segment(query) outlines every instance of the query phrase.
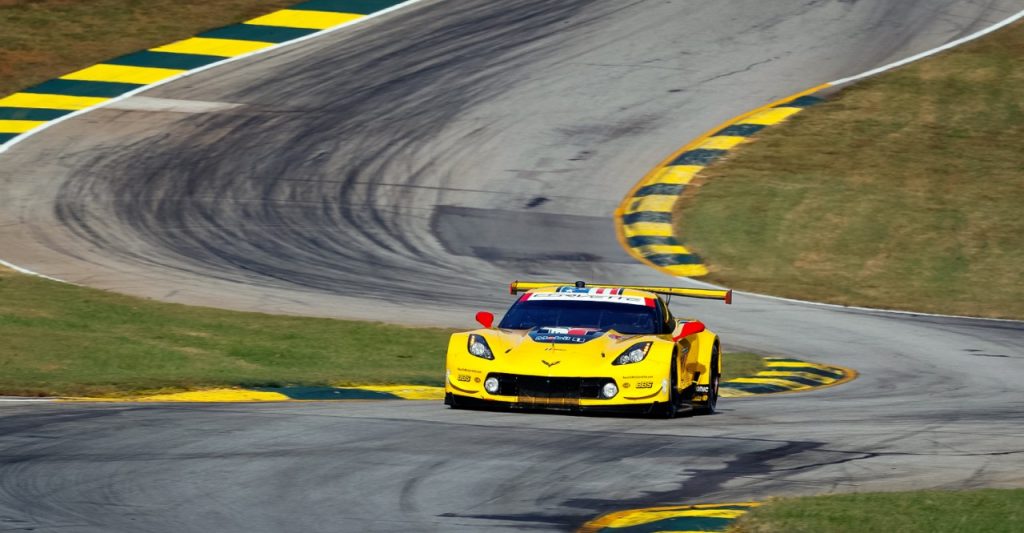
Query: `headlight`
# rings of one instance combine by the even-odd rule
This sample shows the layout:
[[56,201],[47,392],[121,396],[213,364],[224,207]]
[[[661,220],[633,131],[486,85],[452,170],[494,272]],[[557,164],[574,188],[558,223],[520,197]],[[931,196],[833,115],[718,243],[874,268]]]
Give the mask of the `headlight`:
[[636,363],[644,360],[649,351],[652,344],[651,342],[644,342],[633,345],[614,360],[612,364],[615,365],[620,365]]
[[482,336],[474,334],[469,335],[467,350],[473,355],[484,359],[493,360],[494,356],[486,341]]

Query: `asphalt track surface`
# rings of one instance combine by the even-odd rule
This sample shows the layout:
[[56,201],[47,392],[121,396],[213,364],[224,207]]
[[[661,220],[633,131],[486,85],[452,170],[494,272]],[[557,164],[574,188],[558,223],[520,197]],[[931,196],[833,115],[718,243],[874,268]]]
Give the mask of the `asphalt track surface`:
[[[52,276],[132,294],[233,308],[461,326],[477,307],[504,309],[510,279],[553,278],[668,283],[674,281],[631,261],[614,241],[610,213],[634,182],[675,148],[730,116],[802,89],[925,50],[994,23],[1023,8],[1021,1],[521,1],[428,1],[344,31],[189,77],[122,103],[60,124],[16,146],[0,160],[0,258]],[[728,501],[845,491],[1021,486],[1024,481],[1024,326],[1018,323],[893,315],[799,304],[740,295],[732,307],[710,302],[676,304],[677,313],[699,316],[722,334],[727,347],[793,355],[855,368],[862,377],[842,386],[810,393],[724,401],[716,416],[676,420],[450,411],[433,402],[374,402],[188,406],[0,403],[0,529],[48,531],[222,531],[567,530],[603,512],[650,505]]]

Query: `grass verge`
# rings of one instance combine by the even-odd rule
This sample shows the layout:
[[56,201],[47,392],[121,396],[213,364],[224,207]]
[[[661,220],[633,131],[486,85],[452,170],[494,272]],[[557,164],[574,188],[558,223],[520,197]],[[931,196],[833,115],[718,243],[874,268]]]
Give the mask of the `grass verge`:
[[843,304],[980,316],[1024,319],[1024,220],[1020,206],[1024,204],[1024,25],[1018,24],[979,41],[855,85],[779,127],[768,129],[702,174],[696,194],[685,195],[676,208],[677,234],[712,265],[711,281],[744,290]]
[[186,38],[206,30],[245,20],[297,3],[297,0],[0,0],[0,57],[0,97],[27,87],[120,55]]
[[[442,385],[444,355],[451,329],[409,328],[378,323],[247,313],[156,302],[22,275],[0,268],[0,383],[1,395],[116,396],[224,387],[402,384]],[[725,376],[752,375],[762,366],[760,357],[752,354],[726,354],[723,360]]]
[[722,360],[722,374],[721,379],[723,382],[736,378],[753,376],[765,368],[764,360],[761,356],[750,353],[726,353]]
[[155,302],[31,277],[0,269],[0,394],[103,396],[228,386],[383,384],[441,384],[444,355],[450,330],[411,328],[375,323],[246,313]]
[[756,508],[739,519],[728,529],[732,533],[825,533],[832,532],[855,533],[876,533],[882,531],[909,533],[995,533],[1024,531],[1024,489],[1011,490],[984,490],[949,492],[925,491],[894,493],[871,493],[812,497],[778,500]]

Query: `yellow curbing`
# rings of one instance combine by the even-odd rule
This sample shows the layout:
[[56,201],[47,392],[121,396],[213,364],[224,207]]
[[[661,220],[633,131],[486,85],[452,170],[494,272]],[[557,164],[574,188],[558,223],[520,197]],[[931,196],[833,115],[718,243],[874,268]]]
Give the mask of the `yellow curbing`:
[[[652,507],[613,512],[601,516],[586,523],[577,530],[578,533],[605,533],[643,526],[642,531],[675,531],[680,532],[693,531],[724,530],[729,523],[755,507],[759,506],[761,502],[740,502],[731,503]],[[715,529],[706,529],[710,526]]]
[[274,46],[274,43],[270,42],[197,37],[187,39],[149,49],[150,51],[193,55],[201,55],[223,57],[228,58],[248,54],[263,49]]
[[851,381],[858,376],[857,371],[845,367],[815,363],[800,360],[768,357],[766,361],[766,368],[753,376],[734,379],[721,383],[720,396],[724,398],[739,398],[769,394],[784,394],[817,390],[836,386]]
[[285,9],[244,22],[248,24],[321,30],[358,20],[365,17],[365,15],[350,13],[330,12],[307,10],[297,10]]
[[[699,151],[726,151],[732,149],[746,141],[748,137],[727,134],[715,135],[731,126],[746,125],[757,127],[781,123],[801,111],[804,107],[785,107],[786,104],[829,88],[832,84],[826,83],[780,99],[737,116],[704,133],[669,156],[650,171],[631,189],[614,213],[616,232],[619,243],[632,257],[649,266],[672,276],[697,277],[707,275],[708,269],[692,252],[675,239],[674,227],[671,221],[672,209],[682,194],[682,187],[690,183],[711,161],[693,163],[679,160],[685,153]],[[671,200],[660,200],[658,204],[648,209],[643,199],[646,195],[638,197],[637,192],[652,186],[665,188]],[[627,222],[625,217],[639,213],[649,213],[661,215],[662,223]],[[645,243],[643,237],[652,237],[659,247],[655,252],[649,248],[653,243]],[[666,237],[675,242],[663,243]]]
[[423,0],[305,0],[286,8],[256,17],[237,24],[211,29],[189,38],[116,57],[22,90],[17,93],[0,98],[0,154],[18,142],[53,125],[113,101],[129,97],[141,91],[233,60],[301,41],[375,17]]
[[358,387],[359,389],[392,394],[406,400],[443,400],[445,395],[444,391],[444,387],[434,386],[420,386],[397,385],[393,386],[364,386]]
[[[158,402],[181,403],[231,403],[264,402],[397,400],[420,400],[439,401],[444,398],[444,388],[439,386],[415,385],[366,385],[346,387],[313,387],[315,394],[309,394],[307,388],[252,389],[236,388],[226,388],[158,394],[115,397],[69,397],[58,400],[65,402],[131,403],[151,403]],[[753,376],[734,379],[721,384],[720,396],[724,398],[737,398],[768,394],[778,394],[809,391],[837,385],[854,379],[857,375],[856,371],[832,365],[825,365],[792,359],[766,358],[766,369]],[[830,373],[840,377],[823,376],[815,371]]]
[[288,401],[289,399],[286,395],[278,393],[244,389],[211,389],[209,390],[193,391],[142,396],[132,396],[112,398],[96,397],[82,397],[64,398],[60,401],[75,402],[131,403],[166,402],[199,403],[205,402],[218,403],[263,402]]

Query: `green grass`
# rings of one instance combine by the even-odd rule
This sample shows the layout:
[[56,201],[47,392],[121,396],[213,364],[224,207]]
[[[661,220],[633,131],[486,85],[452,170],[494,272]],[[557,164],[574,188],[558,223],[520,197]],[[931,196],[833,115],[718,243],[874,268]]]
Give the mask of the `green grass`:
[[764,360],[761,356],[750,353],[725,353],[722,362],[722,374],[721,378],[722,382],[739,377],[748,377],[753,376],[765,368]]
[[711,265],[710,281],[745,290],[835,303],[992,317],[1024,318],[1024,120],[1024,26],[1019,24],[984,39],[853,86],[828,101],[799,114],[791,122],[767,130],[706,171],[676,207],[677,234]]
[[0,0],[0,87],[0,96],[124,54],[186,38],[206,30],[245,20],[297,3],[297,0]]
[[229,386],[377,384],[441,384],[444,355],[450,330],[409,328],[376,323],[245,313],[156,302],[0,271],[0,394],[27,395],[110,395]]
[[[410,328],[377,323],[248,313],[162,303],[22,275],[0,269],[0,395],[115,396],[221,387],[358,385],[363,384],[442,384],[444,355],[451,329]],[[752,354],[725,354],[723,363],[726,376],[754,374],[761,365],[760,357]]]
[[778,500],[757,508],[740,518],[730,529],[730,533],[870,533],[889,532],[912,533],[1010,533],[1024,531],[1024,489],[1011,490],[982,490],[953,492],[925,491],[894,493],[871,493],[812,497]]

